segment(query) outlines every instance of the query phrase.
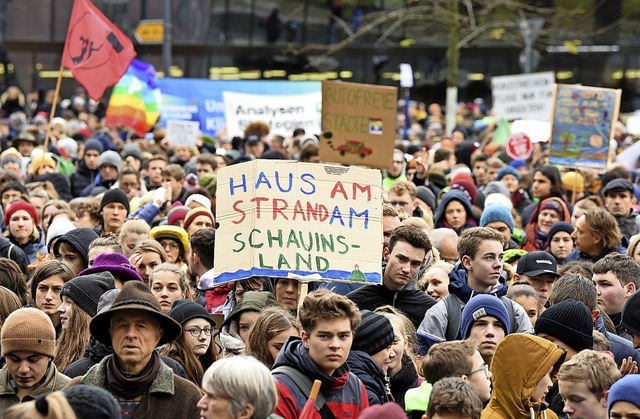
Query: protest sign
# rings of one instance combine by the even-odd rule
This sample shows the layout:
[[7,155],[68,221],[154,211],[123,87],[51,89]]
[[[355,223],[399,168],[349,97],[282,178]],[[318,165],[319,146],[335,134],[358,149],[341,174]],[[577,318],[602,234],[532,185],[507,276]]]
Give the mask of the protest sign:
[[543,72],[531,74],[502,76],[491,77],[494,113],[497,119],[526,119],[544,121],[550,121],[553,107],[553,88],[555,81],[555,76],[553,72]]
[[319,156],[324,161],[373,167],[387,169],[392,163],[394,142],[396,135],[397,88],[353,83],[322,81],[322,129],[324,133],[320,141]]
[[170,120],[167,123],[167,138],[170,145],[177,147],[181,146],[186,147],[195,147],[197,137],[199,134],[199,123],[194,121]]
[[214,283],[224,283],[253,276],[315,278],[365,283],[381,283],[382,227],[382,202],[379,170],[287,161],[256,160],[223,168],[218,172],[216,217],[219,227],[216,232],[215,262],[212,274]]
[[572,85],[557,85],[555,90],[549,163],[553,164],[577,167],[588,167],[598,169],[605,169],[609,150],[609,141],[613,134],[614,125],[618,117],[621,95],[620,90]]
[[545,142],[549,141],[551,133],[551,123],[546,121],[522,120],[515,120],[511,125],[511,132],[522,132],[529,136],[532,143]]
[[531,155],[533,151],[533,144],[531,140],[528,135],[522,132],[517,132],[510,134],[506,142],[505,149],[506,154],[510,157],[515,160],[524,160],[528,159]]

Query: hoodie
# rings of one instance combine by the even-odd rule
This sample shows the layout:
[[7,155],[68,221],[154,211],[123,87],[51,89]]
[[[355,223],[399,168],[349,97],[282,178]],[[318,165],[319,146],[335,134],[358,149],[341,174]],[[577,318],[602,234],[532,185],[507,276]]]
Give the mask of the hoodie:
[[455,200],[461,203],[465,209],[467,216],[465,223],[462,227],[454,229],[455,230],[458,235],[467,228],[477,226],[479,221],[473,209],[470,199],[464,191],[455,189],[451,189],[444,194],[438,206],[434,219],[435,228],[442,228],[444,227],[453,229],[446,221],[445,213],[447,207],[451,201]]
[[[417,331],[417,341],[421,353],[425,353],[431,345],[445,341],[445,339],[448,323],[448,318],[446,302],[441,300],[426,312],[424,318]],[[469,286],[467,278],[467,272],[463,265],[458,262],[449,274],[450,283],[448,287],[451,298],[455,298],[460,307],[461,311],[469,300],[480,293]],[[533,329],[530,321],[524,309],[517,303],[510,301],[512,305],[518,333],[533,333]],[[503,271],[500,280],[487,294],[493,295],[499,298],[505,296],[508,288],[506,284],[505,271]]]
[[522,248],[528,252],[545,249],[548,240],[548,236],[540,231],[537,224],[539,215],[543,206],[549,202],[554,201],[562,207],[565,216],[559,221],[570,222],[570,213],[566,204],[562,199],[555,197],[551,197],[544,200],[537,205],[529,223],[525,227],[526,241]]
[[[312,381],[317,379],[321,381],[320,391],[325,399],[327,407],[337,419],[358,417],[361,411],[368,407],[367,391],[364,385],[357,376],[350,372],[346,362],[331,375],[325,374],[311,358],[301,339],[297,337],[290,337],[285,343],[275,361],[272,371],[282,366],[287,366],[298,370]],[[303,393],[293,379],[286,374],[275,372],[274,376],[278,393],[278,401],[274,414],[281,416],[285,419],[297,419],[309,396]],[[314,412],[313,419],[321,418],[320,413]]]
[[59,249],[62,243],[66,243],[79,253],[79,254],[83,259],[83,265],[85,270],[88,265],[88,252],[89,246],[93,240],[97,239],[98,235],[91,229],[87,228],[79,228],[62,235],[54,245],[54,255],[59,255]]
[[347,362],[348,366],[352,373],[356,375],[363,383],[367,391],[369,405],[383,404],[389,401],[388,392],[390,393],[389,381],[381,367],[372,359],[370,355],[363,351],[351,350],[348,357]]
[[513,334],[507,336],[498,346],[491,365],[491,371],[493,375],[493,387],[492,396],[487,407],[482,411],[481,419],[531,419],[558,418],[552,410],[546,410],[542,400],[534,402],[531,398],[536,386],[551,369],[551,379],[555,382],[556,375],[565,358],[565,351],[561,349],[555,344],[545,339],[535,336],[524,334]]

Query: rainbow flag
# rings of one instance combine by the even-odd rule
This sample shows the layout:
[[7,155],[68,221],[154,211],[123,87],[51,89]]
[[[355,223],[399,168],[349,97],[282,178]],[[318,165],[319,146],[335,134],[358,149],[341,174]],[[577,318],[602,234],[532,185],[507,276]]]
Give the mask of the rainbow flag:
[[137,135],[143,137],[155,124],[159,117],[158,105],[160,101],[160,91],[155,69],[151,64],[133,59],[127,71],[113,89],[106,114],[105,124],[109,126],[124,126],[133,129]]

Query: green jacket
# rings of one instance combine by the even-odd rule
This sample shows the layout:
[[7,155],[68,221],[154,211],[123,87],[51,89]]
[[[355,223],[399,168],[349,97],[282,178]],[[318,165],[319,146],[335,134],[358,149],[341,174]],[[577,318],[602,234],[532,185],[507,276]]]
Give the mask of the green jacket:
[[43,395],[63,389],[70,380],[67,376],[59,372],[52,361],[51,365],[45,379],[45,381],[32,392],[20,400],[9,382],[9,372],[6,363],[0,370],[0,415],[8,408],[13,405],[23,402],[34,400]]

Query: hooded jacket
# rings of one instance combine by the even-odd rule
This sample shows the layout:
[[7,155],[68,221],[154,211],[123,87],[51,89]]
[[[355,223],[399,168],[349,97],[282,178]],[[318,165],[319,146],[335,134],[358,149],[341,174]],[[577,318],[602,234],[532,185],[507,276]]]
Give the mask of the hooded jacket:
[[79,228],[62,235],[54,245],[54,252],[55,256],[59,253],[59,249],[62,243],[65,243],[72,247],[83,259],[83,265],[85,269],[88,265],[88,252],[89,246],[93,240],[97,239],[98,235],[91,229],[87,228]]
[[[431,345],[445,341],[446,334],[448,323],[448,318],[446,302],[441,300],[427,311],[417,331],[417,337],[418,345],[421,353],[426,351]],[[448,287],[451,298],[455,298],[460,307],[461,311],[469,300],[474,296],[481,293],[471,288],[468,283],[466,270],[462,264],[458,262],[449,274],[450,283]],[[510,300],[512,305],[518,333],[532,333],[533,329],[530,321],[524,309],[518,304]],[[505,296],[508,288],[506,284],[505,272],[503,271],[501,278],[498,284],[491,289],[487,294],[493,295],[499,298]]]
[[444,228],[442,227],[453,228],[446,223],[445,211],[446,213],[446,208],[451,201],[455,200],[460,202],[464,206],[467,216],[465,223],[461,228],[454,229],[458,235],[459,234],[466,229],[472,227],[477,226],[479,221],[474,211],[471,203],[467,195],[461,190],[451,189],[442,196],[442,199],[438,206],[434,219],[435,228]]
[[[272,371],[281,366],[288,366],[298,370],[312,381],[318,379],[322,382],[320,391],[326,400],[326,405],[337,419],[357,418],[361,411],[368,407],[367,391],[364,385],[357,376],[350,372],[346,362],[334,372],[331,376],[324,373],[310,357],[300,338],[291,336],[285,343],[274,363]],[[287,375],[274,372],[278,394],[278,402],[274,413],[286,419],[297,419],[309,396],[303,393],[293,379]],[[320,418],[320,414],[316,412],[313,417]]]
[[522,248],[529,252],[537,250],[544,250],[547,242],[547,235],[544,235],[539,229],[537,224],[539,215],[544,204],[551,201],[557,202],[562,208],[565,216],[559,221],[570,222],[570,213],[566,204],[562,199],[555,197],[551,197],[544,200],[537,205],[529,223],[525,226],[526,241]]
[[389,398],[387,393],[389,386],[387,378],[381,367],[364,351],[351,350],[347,360],[347,364],[352,373],[356,375],[363,383],[367,391],[368,400],[370,405],[382,404],[388,402]]
[[496,419],[500,418],[519,419],[556,419],[557,415],[552,411],[543,408],[543,400],[533,402],[531,398],[536,386],[551,369],[551,379],[555,382],[556,375],[565,357],[565,352],[553,343],[540,337],[524,334],[513,334],[506,337],[498,346],[491,365],[491,371],[493,375],[493,387],[492,396],[489,403],[482,413],[481,419]]
[[9,236],[9,240],[23,251],[27,258],[29,263],[35,263],[38,258],[38,253],[42,253],[45,256],[48,252],[47,248],[45,244],[45,236],[43,231],[40,226],[36,226],[39,233],[39,239],[35,240],[31,239],[26,244],[20,244],[14,241],[12,236]]
[[87,167],[84,159],[79,161],[77,171],[69,176],[71,189],[71,193],[74,198],[80,197],[83,190],[85,188],[90,184],[92,184],[99,172],[98,170],[92,170]]

